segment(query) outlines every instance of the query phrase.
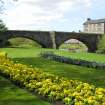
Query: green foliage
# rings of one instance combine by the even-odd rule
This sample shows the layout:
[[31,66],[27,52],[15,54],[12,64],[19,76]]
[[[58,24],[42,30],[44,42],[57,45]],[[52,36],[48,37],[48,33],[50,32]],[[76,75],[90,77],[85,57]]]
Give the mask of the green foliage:
[[98,48],[97,53],[104,54],[105,54],[105,34],[104,34],[98,44]]
[[26,47],[41,47],[41,45],[40,45],[36,42],[32,40],[26,38],[18,37],[16,38],[12,38],[8,40],[10,44],[10,47],[21,47],[19,48],[23,47],[21,48]]
[[69,50],[69,52],[74,52],[72,51],[77,52],[77,51],[80,52],[87,52],[87,46],[85,44],[81,43],[77,44],[78,43],[75,43],[71,44],[73,43],[69,44],[65,44],[65,43],[61,45],[59,49],[62,49]]
[[4,24],[2,20],[0,20],[0,31],[6,31],[7,29],[6,25]]

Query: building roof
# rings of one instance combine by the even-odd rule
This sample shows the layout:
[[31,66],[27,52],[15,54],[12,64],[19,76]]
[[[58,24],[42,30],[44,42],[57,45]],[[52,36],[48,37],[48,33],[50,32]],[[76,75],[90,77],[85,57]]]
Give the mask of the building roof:
[[105,18],[103,19],[99,19],[93,20],[89,18],[88,18],[86,22],[85,21],[84,26],[85,24],[94,23],[92,24],[100,23],[104,23],[105,22]]

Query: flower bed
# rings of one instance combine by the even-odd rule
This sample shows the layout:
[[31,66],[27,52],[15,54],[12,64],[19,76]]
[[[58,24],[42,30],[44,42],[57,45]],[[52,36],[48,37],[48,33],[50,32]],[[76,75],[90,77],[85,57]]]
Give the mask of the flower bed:
[[76,80],[68,80],[64,78],[60,78],[51,74],[45,73],[36,68],[32,68],[28,67],[25,65],[17,63],[15,63],[7,58],[5,57],[1,57],[0,55],[0,70],[1,74],[3,74],[9,78],[14,82],[19,85],[26,87],[27,89],[40,95],[47,98],[49,101],[53,102],[57,100],[58,102],[59,100],[61,101],[66,105],[105,105],[105,89],[103,88],[96,88],[95,86],[91,85],[87,84],[89,83],[84,83],[80,81]]
[[5,52],[0,52],[0,57],[7,57],[7,53]]
[[101,69],[105,70],[105,63],[98,63],[96,62],[83,60],[79,59],[75,59],[61,56],[56,55],[52,53],[44,52],[45,53],[41,53],[41,57],[43,57],[47,59],[53,60],[59,62],[70,64],[76,65],[83,66],[90,68]]

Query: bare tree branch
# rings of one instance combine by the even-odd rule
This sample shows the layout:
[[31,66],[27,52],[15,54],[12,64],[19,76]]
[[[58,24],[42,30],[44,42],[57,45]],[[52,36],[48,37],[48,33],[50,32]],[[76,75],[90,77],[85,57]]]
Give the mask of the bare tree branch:
[[0,0],[0,14],[2,14],[4,9],[3,4],[4,4],[3,0]]
[[[0,0],[0,14],[2,14],[4,9],[5,9],[4,5],[4,1],[2,0]],[[14,0],[12,1],[17,2],[19,0]]]

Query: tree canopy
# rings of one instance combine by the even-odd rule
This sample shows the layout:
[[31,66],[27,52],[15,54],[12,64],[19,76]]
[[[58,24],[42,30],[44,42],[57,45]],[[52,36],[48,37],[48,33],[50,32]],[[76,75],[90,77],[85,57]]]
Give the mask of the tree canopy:
[[98,48],[97,53],[105,54],[105,34],[104,34],[98,44]]
[[7,28],[3,22],[4,21],[0,20],[0,31],[4,31],[8,29]]

